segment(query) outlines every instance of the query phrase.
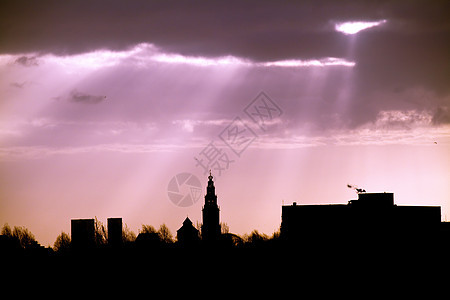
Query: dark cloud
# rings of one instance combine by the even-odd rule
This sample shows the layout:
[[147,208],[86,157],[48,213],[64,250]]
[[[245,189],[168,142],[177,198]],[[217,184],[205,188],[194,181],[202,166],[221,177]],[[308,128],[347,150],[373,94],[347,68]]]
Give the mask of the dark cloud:
[[334,32],[333,22],[341,20],[387,19],[392,21],[391,31],[414,33],[418,31],[430,34],[450,30],[447,15],[449,8],[448,1],[434,1],[432,6],[428,1],[378,1],[374,3],[355,1],[238,1],[149,1],[139,0],[127,2],[115,0],[95,0],[87,2],[71,1],[44,1],[34,2],[14,0],[2,2],[0,21],[3,41],[0,45],[0,52],[28,51],[33,50],[66,53],[82,52],[99,48],[122,49],[140,42],[154,43],[166,49],[182,53],[212,55],[231,54],[263,60],[297,56],[303,57],[340,56],[345,52],[342,35]]
[[450,124],[450,111],[449,107],[438,107],[435,111],[432,118],[432,123],[436,125],[446,124]]
[[[376,82],[380,85],[394,81],[400,88],[411,81],[424,82],[447,92],[447,80],[450,76],[448,56],[450,52],[450,20],[447,13],[450,9],[450,2],[446,1],[393,1],[255,1],[149,1],[139,0],[126,2],[117,0],[69,1],[30,1],[11,0],[0,3],[0,53],[11,53],[35,51],[62,54],[79,53],[104,48],[122,50],[138,43],[146,42],[154,44],[166,51],[190,55],[218,56],[223,55],[233,55],[259,61],[265,61],[296,58],[346,57],[352,55],[360,67],[364,79]],[[350,37],[334,31],[334,22],[349,20],[375,20],[388,19],[382,29],[373,28],[359,33],[352,54],[350,50]]]
[[10,83],[10,86],[20,89],[24,88],[24,86],[28,83],[25,81],[21,83],[17,82],[14,82]]
[[[0,53],[52,53],[61,55],[81,53],[98,49],[124,50],[143,42],[152,43],[162,51],[189,55],[214,57],[224,55],[232,55],[256,61],[270,61],[288,59],[305,59],[329,57],[338,57],[357,62],[352,77],[352,90],[347,93],[342,92],[342,87],[348,86],[339,72],[331,73],[323,86],[323,92],[312,102],[308,100],[309,95],[302,95],[300,88],[307,90],[306,80],[301,82],[291,80],[292,76],[288,72],[284,73],[284,84],[266,71],[256,71],[245,78],[245,86],[239,86],[238,98],[243,99],[241,92],[251,89],[246,95],[253,95],[256,90],[268,89],[283,101],[288,102],[286,118],[292,110],[292,121],[307,120],[325,127],[334,128],[337,124],[355,127],[365,123],[375,121],[380,111],[392,109],[401,110],[437,110],[433,122],[439,124],[446,120],[446,112],[436,107],[450,107],[448,102],[450,70],[449,58],[450,48],[450,2],[437,0],[432,2],[415,0],[403,1],[286,1],[240,0],[218,1],[211,0],[189,1],[143,1],[96,0],[90,1],[30,1],[13,0],[0,2]],[[363,31],[354,36],[347,36],[334,30],[334,22],[354,20],[376,20],[387,19],[382,26]],[[71,102],[100,103],[103,97],[76,92],[71,94]],[[409,92],[416,88],[421,88],[431,93],[433,97],[424,98]],[[35,58],[23,56],[21,64],[33,64]],[[295,96],[288,93],[293,89],[300,90]],[[339,106],[339,101],[347,104],[346,110]],[[158,106],[171,105],[170,100]]]
[[38,63],[37,57],[33,56],[28,57],[26,56],[22,56],[18,58],[17,58],[14,63],[17,64],[28,67],[36,66],[40,65]]
[[76,90],[72,90],[70,94],[69,101],[77,103],[92,104],[96,104],[106,100],[106,96],[103,96],[93,95],[85,93],[79,92]]

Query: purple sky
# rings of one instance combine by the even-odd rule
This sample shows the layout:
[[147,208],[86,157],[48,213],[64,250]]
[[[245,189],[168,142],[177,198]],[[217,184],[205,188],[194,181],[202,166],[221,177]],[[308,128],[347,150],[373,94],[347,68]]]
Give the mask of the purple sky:
[[[441,205],[443,220],[449,212],[450,176],[450,22],[446,13],[450,8],[447,1],[383,1],[370,4],[354,1],[281,2],[277,1],[98,1],[1,1],[0,13],[0,225],[27,226],[42,244],[51,246],[61,230],[70,233],[70,219],[97,217],[106,224],[106,217],[121,217],[135,233],[143,223],[158,226],[165,222],[175,235],[187,214],[194,222],[201,221],[202,198],[190,207],[177,207],[167,197],[167,186],[173,175],[188,171],[201,179],[204,195],[207,178],[195,160],[211,141],[233,161],[223,173],[213,170],[221,213],[221,220],[229,225],[231,232],[242,234],[257,229],[269,235],[279,227],[282,203],[345,203],[357,195],[345,185],[354,183],[370,192],[394,191],[396,204]],[[237,156],[220,138],[237,116],[254,134],[255,139]],[[272,119],[267,119],[263,131],[244,111],[263,91],[279,109]],[[373,25],[353,34],[338,31],[339,25],[358,21]]]

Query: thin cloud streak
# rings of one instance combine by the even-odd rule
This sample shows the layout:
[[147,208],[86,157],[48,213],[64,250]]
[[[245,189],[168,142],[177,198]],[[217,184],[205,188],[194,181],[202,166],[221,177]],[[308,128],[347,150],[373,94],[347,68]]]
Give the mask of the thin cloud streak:
[[0,147],[0,161],[10,161],[34,159],[40,159],[55,155],[71,155],[89,153],[95,153],[112,152],[128,154],[138,154],[158,152],[172,152],[186,148],[198,148],[202,146],[201,144],[100,144],[102,145],[71,147],[54,147],[32,146]]
[[[348,131],[333,132],[325,136],[317,136],[295,135],[283,137],[269,136],[260,136],[251,144],[249,148],[256,149],[297,149],[313,147],[332,146],[351,146],[390,145],[411,145],[434,146],[437,144],[450,144],[450,125],[440,127],[390,130],[385,129],[369,128],[370,126]],[[206,137],[202,138],[196,137],[179,143],[164,143],[164,142],[149,144],[104,144],[85,146],[52,147],[36,146],[22,146],[0,147],[0,161],[10,161],[34,159],[40,159],[55,155],[73,155],[87,153],[95,153],[112,152],[126,154],[136,154],[162,152],[172,152],[191,151],[194,155],[197,150],[205,147],[212,140]],[[227,149],[225,145],[223,145],[217,140],[217,147]]]
[[258,64],[258,65],[270,67],[270,66],[281,67],[319,67],[336,66],[353,67],[357,64],[355,62],[344,60],[346,59],[329,57],[325,58],[316,60],[284,60],[271,62],[267,62]]
[[31,53],[22,55],[0,55],[0,62],[5,61],[16,63],[26,66],[38,66],[38,57],[41,64],[49,63],[59,65],[65,68],[69,68],[96,69],[115,66],[123,62],[131,63],[141,67],[147,66],[153,63],[174,64],[183,64],[200,67],[235,66],[258,67],[319,67],[336,66],[353,67],[357,63],[340,58],[329,57],[307,60],[297,59],[261,62],[257,62],[242,58],[230,55],[217,57],[188,56],[175,53],[166,53],[154,45],[149,43],[142,43],[136,45],[125,51],[99,50],[80,54],[65,56],[61,56],[50,54],[39,56],[35,53]]

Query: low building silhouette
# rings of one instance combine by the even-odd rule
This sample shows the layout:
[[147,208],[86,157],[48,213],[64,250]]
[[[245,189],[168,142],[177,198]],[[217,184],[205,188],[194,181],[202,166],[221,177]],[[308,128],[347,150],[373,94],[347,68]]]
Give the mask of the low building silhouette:
[[351,200],[346,204],[312,205],[297,205],[294,201],[293,205],[282,207],[281,237],[285,240],[297,243],[308,242],[312,240],[323,241],[333,238],[351,238],[352,240],[373,237],[394,239],[399,236],[404,237],[424,236],[424,235],[437,232],[440,228],[441,222],[441,208],[437,206],[395,206],[393,193],[358,193],[358,200]]
[[108,245],[112,247],[118,247],[122,246],[122,218],[108,218],[107,220],[108,240]]
[[182,227],[180,227],[177,231],[177,238],[178,242],[181,246],[186,247],[194,246],[198,245],[200,239],[199,232],[193,225],[192,221],[187,217],[186,218],[183,223]]
[[71,244],[73,249],[90,249],[94,247],[95,243],[95,225],[94,219],[71,219],[71,240],[72,240]]

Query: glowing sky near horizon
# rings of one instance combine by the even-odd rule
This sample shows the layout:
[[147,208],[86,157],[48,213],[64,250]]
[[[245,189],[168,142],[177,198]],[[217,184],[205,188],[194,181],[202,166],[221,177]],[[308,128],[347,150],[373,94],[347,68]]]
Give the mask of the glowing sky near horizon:
[[[98,15],[95,5],[76,12],[67,2],[55,4],[50,15],[41,9],[31,20],[18,9],[0,18],[13,24],[5,33],[5,43],[0,44],[0,225],[26,226],[42,245],[52,245],[60,231],[70,232],[70,218],[95,218],[105,223],[108,217],[121,217],[131,230],[138,232],[142,224],[158,225],[166,223],[174,235],[187,215],[194,222],[201,222],[202,199],[190,207],[177,207],[167,197],[167,183],[179,172],[190,172],[200,179],[205,194],[207,176],[194,159],[212,141],[234,161],[224,173],[213,172],[223,222],[228,224],[232,233],[244,234],[256,229],[269,235],[281,225],[281,204],[345,203],[357,196],[346,184],[353,184],[372,192],[392,191],[398,205],[440,205],[443,219],[450,215],[450,97],[448,68],[442,68],[449,52],[442,35],[449,30],[440,23],[439,13],[445,9],[427,11],[428,6],[419,8],[421,17],[391,6],[360,8],[351,16],[346,8],[331,2],[322,8],[308,7],[295,3],[286,3],[286,7],[264,2],[243,11],[244,2],[231,2],[229,9],[217,8],[215,19],[200,6],[187,6],[179,11],[160,3],[158,7],[114,6]],[[234,153],[220,140],[224,131],[238,116],[257,136],[239,156]],[[263,91],[280,108],[281,114],[266,123],[263,131],[245,112],[246,107]],[[108,22],[109,18],[120,18],[121,22]],[[66,21],[58,28],[59,17]],[[39,31],[25,35],[36,27]],[[218,4],[205,2],[211,8]],[[349,20],[339,24],[334,20]]]

